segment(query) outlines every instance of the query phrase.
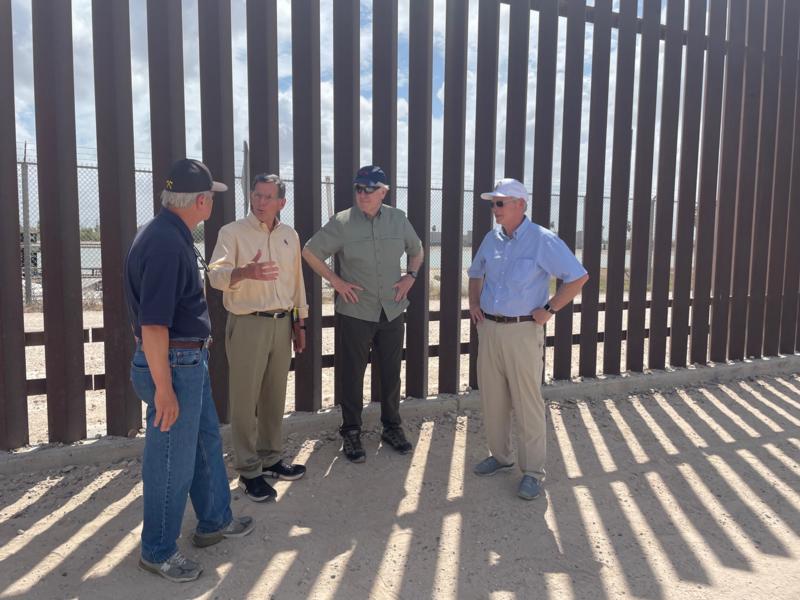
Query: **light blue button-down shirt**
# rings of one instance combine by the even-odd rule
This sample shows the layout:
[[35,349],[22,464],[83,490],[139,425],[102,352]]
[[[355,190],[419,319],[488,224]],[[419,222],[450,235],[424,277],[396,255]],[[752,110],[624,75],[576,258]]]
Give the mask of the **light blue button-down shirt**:
[[586,271],[566,244],[551,231],[533,223],[526,217],[509,238],[499,224],[485,236],[468,272],[469,278],[484,278],[480,301],[481,309],[486,313],[511,317],[527,315],[537,308],[544,306],[548,302],[550,277],[555,277],[566,282],[572,282],[585,275]]

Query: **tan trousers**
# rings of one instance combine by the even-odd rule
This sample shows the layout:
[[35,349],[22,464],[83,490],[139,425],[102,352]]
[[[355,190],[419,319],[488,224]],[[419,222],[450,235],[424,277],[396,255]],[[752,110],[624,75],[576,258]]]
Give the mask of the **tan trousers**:
[[544,328],[532,322],[514,323],[501,323],[485,320],[477,325],[479,335],[478,380],[484,414],[485,428],[489,451],[500,463],[507,464],[514,462],[511,447],[512,409],[515,423],[518,461],[523,473],[543,480],[545,476],[546,442],[545,404],[540,390],[543,364]]
[[282,423],[285,406],[287,380],[291,357],[291,319],[287,316],[280,319],[250,315],[236,315],[229,313],[226,326],[226,350],[229,366],[229,403],[232,439],[235,455],[235,467],[242,476],[250,478],[261,475],[262,466],[270,466],[280,460],[282,448]]

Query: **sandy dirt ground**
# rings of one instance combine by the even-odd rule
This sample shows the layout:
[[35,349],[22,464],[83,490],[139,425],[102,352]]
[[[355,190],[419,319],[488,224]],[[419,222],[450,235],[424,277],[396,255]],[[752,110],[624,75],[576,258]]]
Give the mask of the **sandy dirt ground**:
[[150,599],[171,598],[330,598],[655,599],[797,599],[800,580],[800,377],[764,377],[722,385],[588,401],[548,404],[549,455],[546,494],[529,503],[515,497],[518,470],[486,478],[474,477],[470,468],[485,455],[481,415],[475,411],[450,412],[430,419],[411,415],[405,423],[416,449],[403,457],[380,445],[377,430],[366,433],[367,463],[353,465],[342,459],[334,429],[287,438],[287,454],[310,468],[306,479],[277,483],[278,501],[263,505],[250,502],[233,487],[233,511],[254,516],[258,525],[252,535],[198,551],[187,542],[196,521],[188,507],[180,547],[206,567],[198,582],[174,584],[136,569],[142,512],[140,462],[135,460],[0,478],[0,598],[37,599],[78,598]]

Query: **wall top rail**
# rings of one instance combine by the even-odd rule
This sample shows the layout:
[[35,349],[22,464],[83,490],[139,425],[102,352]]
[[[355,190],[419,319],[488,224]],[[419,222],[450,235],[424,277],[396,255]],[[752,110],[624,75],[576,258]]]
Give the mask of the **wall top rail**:
[[[531,11],[539,12],[544,10],[544,5],[552,0],[530,0],[531,7]],[[595,24],[595,7],[591,6],[586,6],[585,11],[585,19],[587,23]],[[558,16],[563,17],[567,17],[568,0],[558,0]],[[611,17],[611,24],[613,29],[619,29],[620,16],[619,12],[612,12]],[[643,21],[641,17],[636,17],[636,33],[641,35],[642,31]],[[659,27],[659,38],[665,41],[667,29],[666,25],[662,24]],[[688,31],[681,28],[681,42],[683,46],[687,45],[688,39]],[[710,46],[709,35],[702,35],[704,50],[708,50]],[[727,39],[724,44],[725,52],[727,53],[730,43]],[[511,0],[498,0],[500,4],[511,4]],[[761,54],[765,54],[762,48]]]

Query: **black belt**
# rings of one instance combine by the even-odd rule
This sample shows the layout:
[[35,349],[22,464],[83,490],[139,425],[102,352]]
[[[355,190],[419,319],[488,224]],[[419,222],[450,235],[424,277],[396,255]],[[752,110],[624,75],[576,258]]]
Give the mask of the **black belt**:
[[256,316],[278,319],[283,318],[289,315],[289,311],[272,312],[266,311],[257,311],[249,314]]
[[499,323],[517,323],[521,322],[534,321],[533,315],[526,315],[514,317],[500,316],[484,313],[485,318]]

